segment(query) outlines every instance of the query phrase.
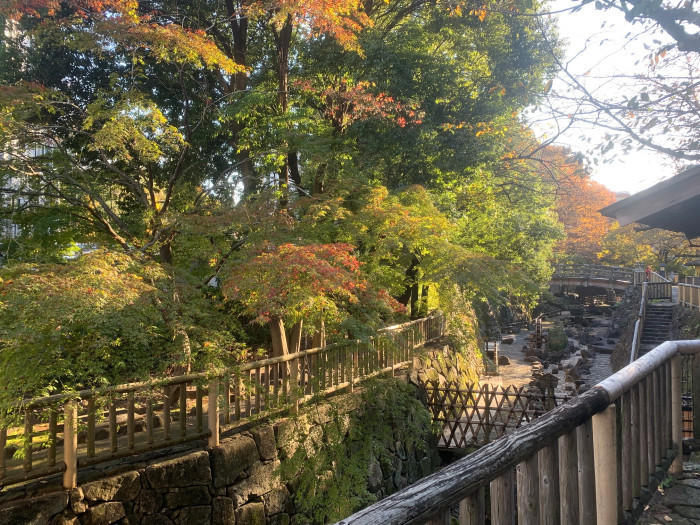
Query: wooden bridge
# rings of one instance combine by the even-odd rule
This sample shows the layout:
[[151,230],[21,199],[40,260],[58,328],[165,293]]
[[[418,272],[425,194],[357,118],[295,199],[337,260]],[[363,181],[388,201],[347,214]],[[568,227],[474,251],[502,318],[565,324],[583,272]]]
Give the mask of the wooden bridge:
[[612,266],[608,266],[584,264],[555,265],[555,270],[550,282],[550,290],[554,293],[560,293],[566,290],[573,290],[579,287],[594,287],[609,290],[622,291],[632,285],[639,284],[644,281],[645,275],[644,270],[635,270]]

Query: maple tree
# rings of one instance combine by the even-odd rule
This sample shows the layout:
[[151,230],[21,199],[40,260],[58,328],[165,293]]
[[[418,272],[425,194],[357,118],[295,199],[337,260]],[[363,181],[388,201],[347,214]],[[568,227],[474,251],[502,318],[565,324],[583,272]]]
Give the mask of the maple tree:
[[[296,245],[287,243],[279,246],[264,248],[261,253],[242,264],[237,264],[229,268],[223,278],[223,291],[226,296],[241,303],[245,313],[253,317],[256,322],[269,324],[272,338],[273,355],[286,355],[299,350],[303,322],[309,323],[318,332],[325,323],[338,324],[345,316],[344,312],[348,305],[362,303],[363,307],[368,308],[370,296],[375,295],[374,304],[382,306],[386,314],[400,307],[385,292],[373,290],[360,270],[360,263],[352,253],[354,246],[347,244],[338,243],[330,244]],[[285,324],[294,326],[292,337],[288,343]]]
[[558,245],[556,249],[560,257],[589,262],[595,262],[601,247],[601,241],[610,229],[613,221],[600,214],[599,210],[615,202],[616,196],[603,185],[591,179],[581,160],[567,148],[550,146],[541,152],[541,156],[547,167],[547,171],[542,175],[552,182],[555,194],[557,215],[564,227],[565,237]]

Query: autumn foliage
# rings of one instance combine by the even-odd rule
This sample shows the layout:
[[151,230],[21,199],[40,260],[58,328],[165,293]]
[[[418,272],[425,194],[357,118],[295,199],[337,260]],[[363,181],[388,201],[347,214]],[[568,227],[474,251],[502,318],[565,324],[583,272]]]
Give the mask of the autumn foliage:
[[226,296],[244,305],[245,313],[254,317],[257,322],[266,323],[273,318],[279,318],[292,323],[300,321],[340,320],[344,305],[358,304],[367,294],[376,293],[384,301],[386,309],[400,309],[399,305],[385,293],[374,291],[360,270],[360,262],[353,254],[354,246],[345,243],[298,245],[287,243],[276,247],[269,247],[244,263],[232,266],[223,284],[223,290]]
[[547,155],[552,171],[555,175],[556,199],[556,210],[560,221],[564,226],[566,237],[559,243],[557,250],[560,254],[589,261],[595,261],[601,248],[601,241],[610,229],[612,221],[599,213],[600,209],[615,202],[615,195],[603,185],[591,179],[580,160],[564,148],[549,148]]

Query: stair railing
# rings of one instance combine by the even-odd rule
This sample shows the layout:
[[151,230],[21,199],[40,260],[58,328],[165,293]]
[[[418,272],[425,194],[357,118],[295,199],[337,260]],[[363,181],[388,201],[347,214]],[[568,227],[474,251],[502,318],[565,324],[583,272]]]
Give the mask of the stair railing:
[[644,327],[644,319],[646,311],[647,296],[648,290],[648,282],[642,282],[642,293],[637,318],[635,323],[633,339],[631,347],[629,364],[633,362],[638,358],[642,335]]

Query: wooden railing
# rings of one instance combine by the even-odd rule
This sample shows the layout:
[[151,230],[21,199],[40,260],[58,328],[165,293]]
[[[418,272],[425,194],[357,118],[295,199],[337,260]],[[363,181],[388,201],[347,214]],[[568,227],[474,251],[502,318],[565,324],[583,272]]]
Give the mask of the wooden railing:
[[492,524],[513,524],[516,518],[519,525],[546,523],[593,523],[608,525],[622,522],[633,511],[635,499],[654,492],[657,470],[678,474],[681,470],[680,450],[682,435],[681,394],[681,360],[683,355],[700,353],[700,340],[665,342],[581,395],[526,425],[433,474],[339,522],[343,524],[448,524],[453,513],[459,515],[459,523],[484,524],[487,492],[490,499],[490,519]]
[[634,331],[630,354],[630,358],[629,362],[631,363],[639,357],[639,352],[644,326],[644,319],[646,311],[647,296],[648,290],[648,283],[644,282],[642,286],[640,305],[634,327]]
[[586,264],[564,264],[562,265],[556,265],[553,278],[577,278],[606,279],[612,281],[617,281],[635,283],[635,272],[634,270],[613,266],[609,266]]
[[700,286],[688,284],[678,283],[679,293],[679,303],[691,308],[696,308],[700,309]]
[[19,482],[62,472],[64,488],[76,487],[78,468],[190,441],[206,439],[209,447],[218,444],[220,434],[259,418],[297,409],[301,402],[342,389],[352,390],[358,382],[411,363],[414,349],[444,334],[444,320],[440,314],[429,317],[382,329],[374,337],[364,341],[352,340],[246,364],[230,369],[179,376],[150,381],[55,395],[27,401],[17,409],[23,424],[0,425],[0,488]]

